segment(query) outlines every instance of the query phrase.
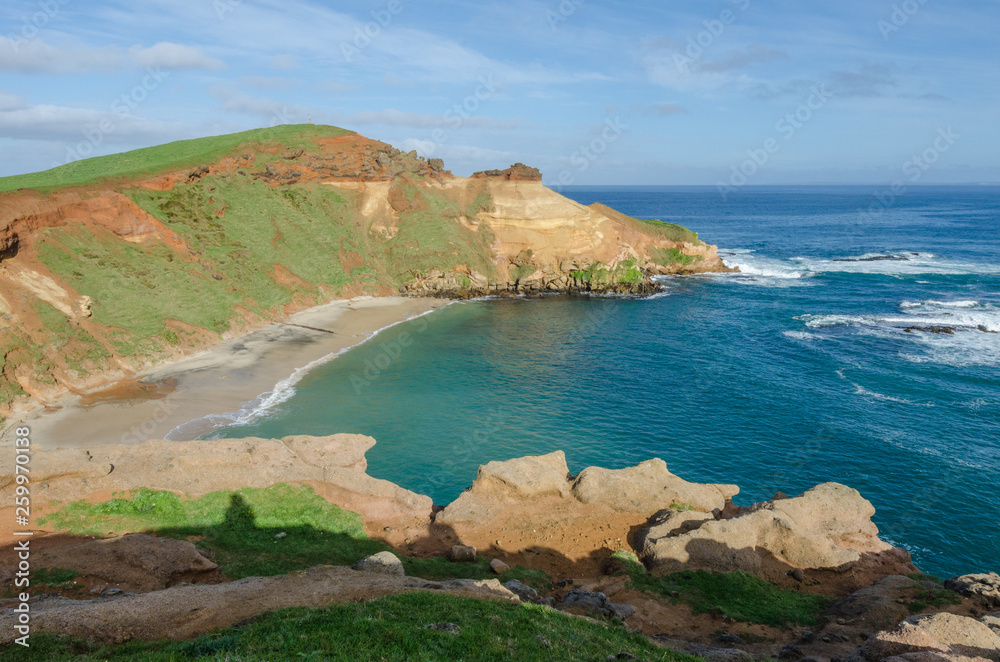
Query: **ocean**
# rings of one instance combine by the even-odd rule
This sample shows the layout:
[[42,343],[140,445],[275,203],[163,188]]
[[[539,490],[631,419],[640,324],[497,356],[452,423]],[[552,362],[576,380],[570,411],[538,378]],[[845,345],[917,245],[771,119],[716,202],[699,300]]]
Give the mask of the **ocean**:
[[561,192],[582,203],[601,202],[634,216],[680,223],[700,233],[741,274],[666,278],[664,293],[646,298],[575,297],[463,302],[385,330],[366,343],[309,372],[291,390],[252,417],[216,431],[210,437],[280,437],[293,434],[363,433],[379,440],[369,455],[369,472],[447,504],[472,482],[484,462],[564,450],[574,473],[589,465],[619,468],[660,456],[674,473],[692,481],[735,483],[743,488],[736,501],[744,506],[782,492],[792,495],[829,480],[851,485],[873,502],[882,538],[910,551],[922,570],[943,576],[1000,570],[1000,231],[1000,187],[919,187],[891,200],[872,187],[747,187],[725,200],[711,187],[576,187]]

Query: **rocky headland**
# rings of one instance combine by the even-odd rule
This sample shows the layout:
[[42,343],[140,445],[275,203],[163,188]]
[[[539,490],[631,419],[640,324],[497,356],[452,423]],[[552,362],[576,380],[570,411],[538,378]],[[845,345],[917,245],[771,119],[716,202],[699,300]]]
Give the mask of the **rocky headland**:
[[[735,505],[736,485],[691,483],[673,474],[659,458],[617,471],[592,466],[573,476],[561,452],[482,465],[473,485],[447,506],[367,474],[366,453],[376,441],[356,434],[325,437],[166,442],[36,452],[32,460],[33,500],[41,522],[73,502],[99,505],[152,489],[175,493],[184,499],[285,485],[306,486],[328,503],[360,515],[365,535],[388,551],[296,573],[231,580],[199,537],[179,539],[153,531],[115,530],[115,535],[96,538],[72,533],[68,520],[36,532],[34,564],[75,572],[73,587],[32,604],[34,629],[103,641],[192,637],[282,607],[327,605],[420,591],[511,602],[532,602],[591,617],[619,620],[664,646],[714,660],[786,659],[921,660],[1000,659],[1000,574],[969,575],[940,583],[918,572],[907,552],[882,541],[871,519],[876,509],[855,490],[835,483],[821,484],[797,496],[780,495],[747,508]],[[813,624],[756,625],[719,610],[697,611],[672,592],[656,592],[658,577],[680,582],[693,577],[756,577],[784,595],[819,599]],[[436,559],[457,569],[484,558],[497,579],[420,578],[420,565],[403,565]],[[0,460],[0,498],[12,504],[15,484],[12,460]],[[538,589],[510,577],[513,569],[544,573],[551,581]],[[6,637],[15,614],[0,611]],[[0,514],[1,522],[14,521],[9,508]],[[93,512],[120,512],[107,505]]]
[[456,178],[439,159],[428,159],[335,127],[297,125],[189,141],[73,163],[46,172],[0,179],[0,416],[8,417],[42,405],[57,405],[66,395],[90,393],[170,360],[175,360],[334,299],[405,294],[454,298],[552,293],[646,294],[657,290],[657,275],[728,271],[713,247],[702,242],[694,232],[673,224],[631,218],[602,205],[582,206],[543,186],[540,171],[523,164]]

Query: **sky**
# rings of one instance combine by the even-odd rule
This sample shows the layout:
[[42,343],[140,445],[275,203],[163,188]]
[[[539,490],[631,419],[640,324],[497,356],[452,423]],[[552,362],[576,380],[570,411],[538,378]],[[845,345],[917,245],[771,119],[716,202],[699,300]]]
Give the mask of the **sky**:
[[309,120],[344,127],[428,157],[439,157],[458,175],[522,162],[541,168],[549,185],[690,185],[999,183],[1000,163],[1000,0],[843,0],[807,3],[791,0],[536,0],[474,1],[360,0],[334,3],[309,0],[4,0],[0,12],[0,176],[47,169],[76,159],[186,139]]

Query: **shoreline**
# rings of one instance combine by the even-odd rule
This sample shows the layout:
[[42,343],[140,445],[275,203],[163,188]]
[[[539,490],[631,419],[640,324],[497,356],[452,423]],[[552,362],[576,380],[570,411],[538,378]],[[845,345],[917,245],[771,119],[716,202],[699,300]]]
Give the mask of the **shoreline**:
[[152,439],[190,440],[286,400],[294,393],[294,385],[309,371],[391,327],[439,309],[452,302],[439,299],[392,296],[339,300],[309,309],[235,339],[227,340],[199,353],[148,370],[133,378],[104,390],[112,397],[76,397],[57,409],[41,409],[10,419],[0,438],[0,447],[12,446],[14,437],[10,432],[19,425],[30,426],[35,445],[41,449],[78,448],[95,444],[136,444]]

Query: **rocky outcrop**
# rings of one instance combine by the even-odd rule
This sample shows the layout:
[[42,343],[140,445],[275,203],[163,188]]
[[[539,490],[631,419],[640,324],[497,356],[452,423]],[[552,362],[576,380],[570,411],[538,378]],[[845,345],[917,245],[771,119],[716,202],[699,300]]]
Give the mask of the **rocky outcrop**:
[[[248,488],[264,488],[283,483],[301,483],[313,485],[321,494],[337,496],[337,504],[364,515],[380,517],[389,512],[402,519],[429,521],[433,504],[430,498],[401,488],[393,483],[371,477],[366,472],[365,452],[376,443],[372,438],[359,435],[334,435],[329,437],[292,436],[281,440],[249,439],[225,439],[193,442],[151,441],[136,445],[97,446],[89,448],[37,451],[32,455],[33,503],[37,506],[46,503],[79,499],[96,492],[119,492],[143,488],[169,490],[195,496],[215,491]],[[13,453],[0,457],[0,496],[12,504],[15,485]]]
[[[142,534],[131,534],[120,537],[100,540],[82,541],[78,544],[40,549],[32,554],[31,561],[35,568],[58,568],[76,571],[82,576],[102,582],[108,586],[127,586],[133,590],[147,591],[163,589],[182,581],[194,582],[212,578],[217,565],[202,555],[191,542],[166,538],[157,538]],[[0,581],[13,585],[14,570],[12,566],[0,574]]]
[[973,619],[948,613],[909,617],[893,630],[880,632],[874,635],[852,656],[848,658],[848,662],[879,662],[886,660],[916,662],[938,662],[968,660],[1000,660],[1000,637],[985,625]]
[[[436,582],[395,575],[361,572],[343,567],[319,566],[305,571],[275,577],[249,578],[226,584],[180,586],[156,592],[105,599],[80,601],[57,598],[33,600],[31,606],[31,632],[48,632],[104,642],[118,643],[136,639],[185,639],[241,622],[260,614],[290,607],[321,607],[337,603],[346,603],[415,591],[435,591],[458,596],[508,601],[517,601],[517,597],[495,580],[455,580]],[[0,610],[0,641],[7,642],[17,636],[14,629],[18,616],[12,609]]]
[[628,512],[649,513],[673,507],[704,512],[720,511],[725,507],[726,501],[739,493],[739,487],[735,485],[719,485],[690,483],[670,473],[665,462],[660,459],[652,459],[633,467],[617,470],[592,467],[583,470],[573,483],[572,490],[574,496],[583,503],[597,503],[606,505],[615,510]]
[[481,467],[473,485],[436,516],[436,523],[486,522],[509,510],[511,505],[527,504],[544,497],[554,497],[560,500],[595,506],[613,511],[648,515],[673,505],[708,510],[723,508],[727,499],[738,492],[738,487],[729,485],[706,485],[690,483],[670,473],[662,460],[655,459],[631,468],[614,471],[592,467],[585,469],[574,479],[569,472],[564,452],[558,451],[549,455],[528,457],[500,462],[491,462]]
[[862,555],[888,552],[895,549],[878,538],[878,529],[871,520],[875,508],[854,489],[834,483],[828,483],[816,487],[795,498],[774,500],[755,505],[747,512],[728,519],[692,517],[680,519],[669,515],[653,525],[645,535],[640,557],[650,568],[665,572],[694,567],[721,571],[740,570],[760,574],[776,563],[779,568],[846,570],[858,562]]
[[949,589],[968,596],[981,598],[988,605],[994,607],[1000,607],[1000,573],[986,573],[961,576],[947,580],[945,586]]
[[504,170],[499,170],[495,169],[476,172],[471,176],[474,178],[499,178],[510,181],[542,181],[542,172],[536,168],[531,167],[519,162]]

